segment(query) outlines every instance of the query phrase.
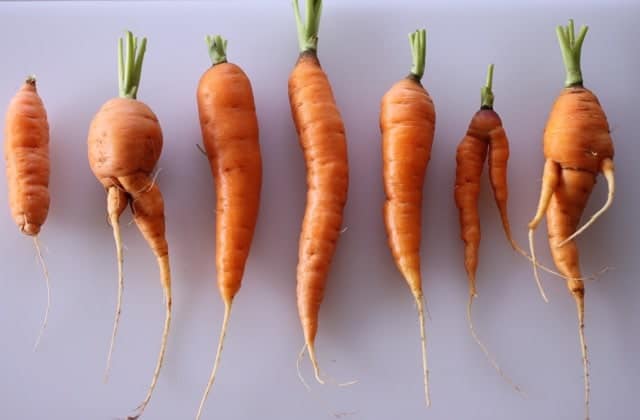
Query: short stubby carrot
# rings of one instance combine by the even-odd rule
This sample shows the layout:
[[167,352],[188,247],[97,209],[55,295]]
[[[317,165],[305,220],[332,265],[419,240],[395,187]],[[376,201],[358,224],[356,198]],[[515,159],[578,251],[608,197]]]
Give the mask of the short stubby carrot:
[[[553,259],[559,271],[567,277],[567,285],[576,303],[578,315],[578,327],[582,356],[586,418],[589,414],[590,387],[587,349],[584,332],[584,283],[581,275],[578,248],[574,238],[581,233],[612,205],[615,189],[613,156],[614,149],[609,127],[605,113],[594,93],[584,87],[580,64],[581,48],[588,29],[583,25],[576,39],[573,21],[566,27],[558,26],[557,33],[567,74],[564,88],[554,103],[545,128],[543,141],[545,161],[540,198],[536,214],[529,224],[529,239],[531,252],[534,262],[534,273],[539,286],[533,243],[533,233],[546,212],[549,243]],[[609,192],[605,204],[581,229],[577,228],[600,171],[607,181]]]
[[171,318],[172,298],[168,246],[165,236],[164,202],[160,190],[151,175],[160,156],[163,143],[162,131],[156,115],[147,105],[136,99],[146,45],[146,37],[139,43],[130,32],[126,32],[126,54],[121,38],[118,45],[119,61],[119,97],[107,101],[96,114],[91,123],[88,135],[88,156],[91,170],[107,192],[107,210],[115,241],[118,261],[118,299],[105,380],[108,372],[120,314],[123,288],[122,251],[119,224],[119,217],[127,206],[131,205],[134,221],[156,257],[160,272],[160,278],[165,300],[165,319],[160,350],[150,387],[144,401],[136,408],[136,414],[128,418],[135,419],[141,415],[149,402],[156,385],[164,357]]
[[435,109],[433,101],[421,82],[425,67],[426,32],[423,28],[409,35],[413,58],[413,65],[409,75],[395,83],[384,95],[381,102],[380,127],[382,138],[383,177],[386,198],[383,209],[384,219],[389,245],[394,259],[399,270],[405,279],[417,305],[420,327],[422,354],[424,388],[426,404],[430,405],[423,297],[420,263],[420,254],[423,188],[427,165],[430,159],[435,127]]
[[297,24],[300,55],[289,77],[288,90],[292,116],[303,153],[307,171],[307,199],[300,237],[297,272],[297,304],[305,341],[317,381],[322,383],[314,345],[318,327],[318,316],[332,259],[341,230],[348,189],[348,165],[345,128],[328,79],[320,64],[317,54],[318,31],[322,5],[322,0],[306,0],[306,22],[302,21],[297,0],[293,0],[293,5]]
[[467,307],[467,319],[471,334],[489,361],[502,377],[517,390],[519,389],[503,372],[475,331],[473,325],[471,312],[473,300],[477,296],[476,285],[476,272],[478,264],[478,253],[481,236],[481,228],[478,207],[481,174],[488,154],[490,181],[505,233],[510,244],[517,250],[521,250],[512,238],[507,209],[508,192],[507,173],[507,166],[509,155],[509,142],[500,117],[493,108],[494,100],[492,86],[494,66],[490,64],[488,70],[486,85],[481,90],[481,107],[474,115],[463,138],[458,146],[456,156],[456,179],[454,193],[455,202],[458,209],[461,232],[461,237],[464,243],[464,264],[469,283],[469,299]]
[[204,146],[208,157],[215,182],[216,198],[216,263],[218,287],[225,306],[223,321],[213,368],[198,410],[196,418],[200,418],[207,396],[215,380],[233,300],[240,287],[257,220],[260,198],[262,171],[258,124],[252,88],[248,77],[240,67],[227,61],[226,51],[227,41],[218,35],[207,39],[212,65],[202,76],[199,82],[197,93],[198,108]]
[[36,349],[47,324],[51,298],[48,272],[40,251],[38,236],[49,212],[50,200],[49,186],[50,170],[49,145],[49,126],[45,107],[36,89],[36,80],[34,76],[29,76],[12,99],[7,109],[6,118],[4,150],[5,156],[10,210],[13,218],[20,231],[33,238],[38,257],[44,273],[47,291],[47,304],[43,321],[35,346]]

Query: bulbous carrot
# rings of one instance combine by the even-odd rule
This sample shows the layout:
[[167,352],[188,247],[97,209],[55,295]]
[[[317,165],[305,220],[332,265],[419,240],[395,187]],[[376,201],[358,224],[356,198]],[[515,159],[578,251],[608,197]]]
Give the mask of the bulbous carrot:
[[[567,277],[567,285],[576,303],[578,318],[578,327],[582,356],[584,381],[585,415],[589,418],[590,387],[587,350],[584,332],[584,285],[580,271],[578,248],[574,238],[609,208],[612,202],[615,190],[613,156],[614,149],[606,116],[595,94],[584,87],[580,64],[581,47],[588,29],[583,25],[576,39],[572,19],[567,27],[558,26],[557,33],[567,74],[565,86],[553,106],[545,129],[543,142],[545,162],[539,205],[535,216],[529,224],[529,242],[534,262],[533,232],[546,213],[551,253],[558,270]],[[606,203],[581,229],[576,230],[596,181],[597,176],[601,171],[605,177],[610,188]],[[538,282],[537,271],[534,263],[534,273]]]
[[300,236],[297,275],[297,293],[298,310],[306,344],[317,381],[322,383],[314,345],[318,327],[318,316],[330,266],[342,225],[344,207],[346,203],[348,186],[348,166],[345,129],[328,79],[321,66],[317,56],[318,31],[322,5],[322,0],[306,0],[306,22],[302,21],[297,0],[293,3],[298,30],[300,55],[288,79],[288,90],[292,116],[303,152],[307,171],[307,202]]
[[48,272],[40,251],[38,236],[48,214],[50,202],[49,185],[50,171],[49,148],[49,128],[45,106],[37,92],[35,76],[29,76],[11,101],[6,113],[5,137],[4,148],[10,208],[13,219],[22,233],[33,237],[35,248],[44,274],[47,291],[47,302],[43,322],[35,346],[37,348],[48,321],[51,297]]
[[95,176],[107,191],[107,209],[115,240],[118,259],[118,299],[105,380],[109,370],[111,355],[118,325],[123,287],[122,254],[119,226],[119,217],[129,203],[135,222],[156,257],[160,272],[160,278],[165,300],[165,320],[157,363],[147,395],[130,419],[136,419],[143,413],[150,400],[162,366],[171,319],[172,298],[168,246],[165,236],[165,223],[163,198],[157,185],[151,175],[160,156],[163,141],[161,129],[157,117],[147,105],[136,99],[146,45],[146,37],[139,44],[130,32],[126,32],[127,49],[124,55],[122,39],[118,42],[120,95],[104,104],[92,120],[88,135],[88,155],[90,166]]
[[233,300],[240,287],[257,220],[261,189],[262,167],[258,130],[258,123],[251,84],[247,76],[240,67],[227,61],[226,52],[227,41],[220,36],[208,37],[207,41],[213,65],[202,76],[198,86],[197,95],[200,123],[205,147],[215,182],[216,196],[216,262],[218,286],[225,306],[223,321],[213,368],[198,410],[196,418],[200,418],[208,394],[215,380]]
[[409,35],[413,58],[413,64],[410,74],[397,82],[386,92],[381,101],[380,128],[382,135],[383,176],[386,198],[383,209],[385,225],[390,248],[397,266],[407,283],[417,306],[420,325],[424,387],[426,404],[430,406],[423,297],[420,263],[422,193],[427,165],[430,159],[435,126],[435,109],[432,99],[421,83],[425,65],[426,32],[423,28]]

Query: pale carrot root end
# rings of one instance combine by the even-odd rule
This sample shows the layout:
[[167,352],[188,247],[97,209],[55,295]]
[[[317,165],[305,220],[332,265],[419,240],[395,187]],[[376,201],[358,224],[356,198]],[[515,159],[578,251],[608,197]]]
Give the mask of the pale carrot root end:
[[417,308],[420,328],[421,350],[422,354],[423,374],[423,380],[425,396],[425,402],[427,407],[431,407],[431,401],[429,387],[429,375],[427,354],[426,347],[426,334],[423,297],[421,293],[414,293],[414,296]]
[[42,268],[47,292],[47,302],[44,316],[42,324],[35,343],[33,351],[37,351],[48,322],[49,315],[51,303],[51,293],[50,280],[47,267],[43,258],[37,235],[33,236],[34,244],[36,251],[37,257]]
[[215,380],[223,348],[224,341],[226,334],[229,319],[232,305],[231,301],[225,303],[225,307],[221,330],[220,334],[215,358],[213,367],[206,387],[197,412],[196,420],[199,420],[202,414],[205,403]]
[[165,304],[165,319],[158,358],[151,382],[146,396],[142,403],[134,410],[137,413],[132,416],[128,417],[128,420],[134,420],[140,417],[143,413],[151,398],[157,382],[164,358],[171,320],[172,299],[171,292],[171,280],[168,254],[157,258],[161,276],[161,282],[164,294]]
[[533,266],[535,280],[540,293],[545,303],[549,302],[541,282],[538,272],[537,267],[537,263],[535,254],[534,237],[534,228],[530,228],[528,233],[529,245],[531,255],[531,259]]
[[104,383],[108,382],[111,365],[112,356],[120,318],[124,284],[123,273],[123,254],[119,223],[119,215],[115,212],[109,215],[110,225],[111,223],[116,248],[118,272],[118,287],[116,309],[114,318],[114,322],[107,359],[106,366],[103,379]]
[[590,383],[589,362],[587,348],[584,331],[584,294],[573,293],[576,302],[578,314],[578,330],[581,349],[583,369],[584,388],[585,408],[585,416],[586,420],[589,420],[590,390]]
[[307,391],[311,391],[311,389],[309,385],[304,378],[301,372],[301,364],[304,354],[304,352],[307,347],[306,341],[302,347],[298,355],[298,357],[296,363],[297,374],[299,379],[304,386],[307,390]]
[[523,390],[508,377],[501,368],[497,362],[491,354],[485,344],[481,341],[474,328],[472,320],[472,306],[475,295],[470,294],[468,303],[467,308],[467,318],[468,324],[472,337],[476,343],[480,348],[488,361],[504,381],[510,385],[515,391],[523,395],[526,395]]
[[324,385],[325,381],[321,378],[320,373],[319,365],[316,357],[314,343],[307,342],[306,346],[308,349],[309,353],[309,357],[313,367],[314,373],[315,378],[317,382]]

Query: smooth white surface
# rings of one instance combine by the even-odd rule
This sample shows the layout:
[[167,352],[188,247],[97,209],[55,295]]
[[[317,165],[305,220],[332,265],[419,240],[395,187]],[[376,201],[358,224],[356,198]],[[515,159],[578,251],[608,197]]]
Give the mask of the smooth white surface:
[[[521,398],[496,375],[468,333],[465,316],[467,290],[453,189],[456,146],[477,106],[488,62],[495,63],[496,109],[501,115],[513,146],[510,163],[511,219],[518,242],[526,244],[526,225],[536,206],[542,167],[541,134],[551,104],[565,79],[554,27],[572,17],[591,26],[583,48],[585,83],[597,93],[608,115],[616,148],[618,194],[612,210],[579,239],[584,274],[592,273],[607,265],[616,269],[587,284],[586,332],[591,357],[592,419],[633,419],[640,375],[638,324],[640,317],[638,194],[639,28],[640,5],[629,2],[569,2],[537,2],[521,7],[498,1],[446,6],[446,2],[326,1],[321,26],[319,53],[344,117],[348,138],[351,180],[345,223],[321,313],[317,349],[324,372],[340,381],[357,378],[361,383],[348,388],[315,385],[309,394],[295,376],[295,359],[303,341],[295,307],[295,270],[298,234],[304,205],[304,166],[290,116],[285,84],[297,54],[295,25],[289,1],[190,3],[3,3],[0,7],[0,49],[3,59],[0,87],[0,115],[26,75],[35,72],[51,123],[51,211],[41,237],[52,278],[53,302],[50,323],[38,353],[31,352],[44,309],[45,290],[31,241],[20,235],[9,216],[4,171],[0,185],[0,330],[3,342],[0,363],[0,404],[3,419],[110,419],[126,416],[145,395],[157,354],[163,317],[162,299],[155,262],[127,212],[123,218],[126,280],[123,312],[110,384],[101,383],[116,297],[116,265],[111,233],[105,219],[105,194],[89,170],[85,151],[88,122],[102,103],[117,94],[116,41],[126,27],[149,38],[139,97],[158,113],[165,139],[159,182],[165,198],[174,287],[174,318],[164,368],[145,419],[193,419],[212,363],[222,312],[214,271],[214,193],[208,165],[195,146],[200,140],[195,99],[196,82],[209,63],[203,35],[219,32],[229,39],[229,59],[241,65],[252,79],[260,123],[264,168],[263,202],[243,286],[234,306],[222,364],[204,416],[208,419],[328,419],[335,413],[352,413],[346,419],[580,419],[583,415],[582,375],[574,304],[561,279],[543,277],[551,303],[545,306],[537,293],[529,265],[507,247],[486,178],[481,196],[482,234],[475,319],[478,331],[508,374],[528,392]],[[426,83],[437,109],[436,136],[425,188],[422,262],[425,291],[431,316],[428,331],[433,407],[424,408],[416,314],[411,297],[390,256],[381,219],[382,187],[378,113],[380,96],[411,66],[407,33],[420,25],[428,28]],[[543,225],[536,237],[541,260],[551,265]],[[600,182],[586,213],[594,212],[605,199],[604,182]],[[313,379],[305,360],[304,374]]]

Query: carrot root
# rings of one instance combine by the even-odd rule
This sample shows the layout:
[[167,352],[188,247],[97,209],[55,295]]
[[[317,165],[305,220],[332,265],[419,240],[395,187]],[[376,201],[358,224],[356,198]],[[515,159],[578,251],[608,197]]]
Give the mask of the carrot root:
[[421,293],[416,293],[414,296],[417,309],[420,327],[421,350],[422,354],[423,374],[423,380],[425,396],[425,402],[427,407],[431,407],[431,401],[429,387],[429,375],[427,354],[426,347],[426,334],[423,297]]
[[585,409],[585,419],[589,420],[590,389],[590,385],[589,362],[587,348],[584,331],[584,295],[574,294],[574,297],[576,302],[578,314],[578,330],[581,349],[583,369],[584,387]]
[[307,344],[305,343],[304,343],[298,355],[298,357],[296,363],[297,374],[299,379],[304,386],[307,390],[307,391],[311,391],[311,389],[309,385],[304,378],[301,372],[301,364]]
[[580,228],[570,236],[559,244],[556,246],[561,247],[581,234],[611,207],[615,193],[615,177],[614,172],[615,172],[613,160],[609,158],[602,160],[601,169],[608,185],[608,194],[607,199],[603,207],[599,210]]
[[114,318],[114,322],[107,359],[103,381],[106,383],[108,382],[111,365],[111,361],[121,313],[122,298],[124,286],[123,269],[123,253],[119,222],[119,216],[116,212],[109,215],[110,223],[112,227],[117,256],[118,276],[118,285],[116,309]]
[[161,282],[164,293],[165,303],[165,319],[158,358],[151,382],[146,396],[142,403],[134,410],[137,413],[128,417],[127,420],[136,420],[141,416],[149,402],[156,386],[159,375],[159,373],[163,363],[171,320],[171,315],[172,303],[170,283],[170,276],[169,259],[168,255],[158,257],[158,263],[161,275]]
[[37,235],[33,237],[37,257],[42,268],[46,286],[47,294],[47,302],[44,316],[42,324],[33,349],[34,353],[38,349],[41,339],[48,323],[48,321],[51,303],[51,293],[50,280],[47,267],[43,258]]
[[232,305],[230,301],[229,303],[225,303],[225,307],[221,330],[219,339],[215,358],[213,367],[207,385],[200,403],[196,417],[196,420],[200,419],[203,409],[209,393],[215,380],[223,348],[224,340],[225,338]]
[[538,264],[536,259],[534,241],[534,229],[530,228],[528,233],[529,245],[535,280],[540,293],[545,303],[550,303],[547,297],[543,287],[537,270]]
[[309,352],[309,357],[314,370],[314,375],[317,382],[324,385],[325,381],[321,378],[320,373],[319,364],[318,364],[313,343],[307,343],[307,347]]
[[467,308],[467,318],[468,324],[472,337],[476,343],[480,348],[489,362],[505,382],[509,384],[514,390],[523,395],[525,394],[520,387],[511,380],[504,372],[499,365],[495,359],[491,354],[485,344],[481,341],[474,328],[472,320],[472,308],[473,300],[478,295],[470,294],[468,303]]

